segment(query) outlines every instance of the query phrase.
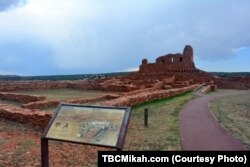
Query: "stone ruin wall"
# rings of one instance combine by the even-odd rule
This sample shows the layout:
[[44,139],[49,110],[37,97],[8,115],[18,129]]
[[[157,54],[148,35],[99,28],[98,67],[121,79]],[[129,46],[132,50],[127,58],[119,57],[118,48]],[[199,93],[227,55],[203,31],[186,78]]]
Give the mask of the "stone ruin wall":
[[55,107],[59,105],[60,104],[60,100],[52,100],[48,101],[41,101],[31,102],[26,104],[22,104],[21,106],[22,108],[33,109],[39,109],[46,108]]
[[[192,85],[187,87],[164,90],[151,90],[148,92],[141,92],[136,94],[130,95],[125,95],[120,97],[108,96],[105,97],[106,101],[100,103],[100,104],[108,106],[131,106],[143,103],[148,101],[160,99],[168,97],[177,95],[194,89],[199,85]],[[14,121],[27,124],[38,127],[42,130],[46,127],[53,114],[51,112],[41,111],[37,109],[29,109],[28,105],[26,108],[17,107],[12,105],[4,104],[0,104],[0,117],[4,118],[8,120]],[[41,100],[38,104],[38,102],[31,102],[31,104],[39,105],[36,107],[42,107],[40,106]],[[58,101],[52,101],[53,105],[58,103],[56,102]],[[44,103],[41,105],[46,105],[49,103]],[[80,101],[73,101],[77,103]],[[103,97],[98,97],[101,98],[105,98]],[[84,99],[79,99],[82,100]],[[32,108],[34,107],[29,107]]]
[[216,90],[217,88],[217,86],[215,85],[208,85],[204,87],[201,91],[203,93],[208,93]]
[[186,87],[172,89],[166,90],[156,90],[147,92],[143,92],[136,94],[127,96],[123,96],[119,98],[109,101],[103,102],[100,104],[111,106],[134,106],[142,103],[165,98],[175,96],[193,90],[200,85],[196,84],[195,85],[191,85]]
[[195,67],[195,65],[193,59],[193,49],[190,45],[186,45],[183,50],[183,53],[169,54],[158,57],[154,63],[148,63],[147,59],[143,59],[139,69],[139,73],[133,73],[131,77],[132,78],[140,78],[144,77],[149,79],[162,81],[166,78],[174,76],[175,77],[177,81],[185,81],[192,80],[197,83],[209,82],[212,80],[214,80],[214,76],[210,74]]
[[139,72],[144,73],[158,72],[162,72],[171,73],[175,71],[175,72],[183,70],[190,72],[194,72],[198,71],[195,66],[193,60],[193,49],[190,45],[186,45],[184,49],[183,50],[183,54],[179,53],[173,54],[168,54],[161,56],[156,59],[155,63],[148,63],[147,59],[143,59],[140,68]]
[[211,82],[209,81],[214,80],[216,79],[212,76],[206,73],[202,72],[197,73],[193,74],[193,73],[184,72],[168,73],[153,72],[149,74],[144,74],[143,76],[139,76],[139,74],[133,74],[134,76],[132,77],[136,78],[140,78],[143,82],[143,78],[148,78],[153,84],[158,82],[159,81],[163,81],[167,78],[175,77],[175,80],[178,81],[188,81],[193,80],[194,83],[198,83]]
[[[53,107],[57,106],[60,102],[59,100],[46,101],[46,98],[42,96],[29,95],[14,93],[12,92],[19,91],[45,90],[52,89],[60,89],[64,88],[68,89],[87,90],[115,91],[122,92],[126,92],[131,89],[128,86],[116,85],[108,86],[100,84],[106,80],[95,80],[91,81],[34,81],[12,82],[0,82],[0,99],[5,100],[11,101],[15,101],[21,103],[21,107],[14,106],[9,104],[0,104],[0,117],[10,120],[23,123],[33,125],[31,126],[36,126],[42,129],[46,126],[52,116],[52,113],[39,110],[40,108],[44,108]],[[115,95],[110,94],[93,98],[70,99],[63,102],[68,103],[73,103],[78,104],[76,103],[91,102],[97,102],[101,100],[109,100],[120,97]]]
[[15,81],[1,82],[0,85],[0,91],[4,92],[17,91],[22,91],[39,90],[58,89],[66,88],[84,90],[100,90],[102,89],[99,80],[94,80],[90,81],[20,81]]
[[22,103],[29,103],[31,102],[42,101],[46,99],[47,98],[43,96],[31,95],[27,95],[15,93],[0,92],[0,98],[1,100],[5,100],[17,102]]
[[46,127],[51,118],[52,114],[53,113],[37,110],[26,109],[10,105],[4,104],[0,104],[0,117],[11,121],[18,122],[31,125],[39,128],[42,130]]
[[241,90],[250,89],[250,77],[233,77],[231,78],[218,78],[215,80],[215,84],[216,84],[218,88],[225,89],[237,89]]
[[[27,124],[38,127],[42,130],[43,129],[44,129],[51,118],[53,114],[50,112],[42,111],[39,109],[43,108],[54,107],[58,106],[61,101],[57,100],[46,101],[45,102],[46,98],[42,96],[36,96],[28,95],[13,93],[6,92],[2,93],[1,91],[0,96],[0,98],[10,101],[17,101],[17,97],[20,103],[24,103],[20,107],[9,104],[0,104],[0,117],[9,120]],[[121,97],[116,95],[110,94],[106,95],[100,96],[94,98],[90,98],[70,99],[64,101],[64,103],[77,104],[85,102],[92,102],[102,100],[109,100],[114,99],[119,97]]]
[[14,81],[0,82],[0,91],[3,92],[18,91],[35,90],[41,90],[54,89],[67,88],[68,86],[68,82],[56,81],[55,82],[49,81]]
[[[55,107],[59,105],[62,101],[58,100],[52,100],[48,101],[39,101],[31,102],[26,104],[22,104],[21,106],[22,108],[35,109],[47,108],[51,107]],[[120,96],[109,94],[108,95],[104,95],[93,98],[87,98],[73,99],[69,99],[62,102],[64,103],[79,104],[89,102],[96,102],[102,100],[109,100],[114,99],[120,97]]]
[[18,81],[14,81],[10,82],[11,81],[5,82],[1,82],[0,85],[0,92],[6,92],[23,91],[40,90],[57,89],[61,89],[66,88],[66,89],[87,90],[96,90],[107,91],[126,92],[131,91],[137,89],[137,87],[132,87],[129,85],[123,85],[122,83],[118,84],[102,84],[109,79],[105,79],[103,80],[82,81],[21,81],[23,82]]

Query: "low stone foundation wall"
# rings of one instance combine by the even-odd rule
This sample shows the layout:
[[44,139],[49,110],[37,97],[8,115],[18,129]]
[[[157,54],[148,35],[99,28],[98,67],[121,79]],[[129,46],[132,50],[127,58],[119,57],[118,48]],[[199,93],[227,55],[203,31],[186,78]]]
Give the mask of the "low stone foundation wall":
[[5,119],[30,125],[35,126],[41,129],[42,130],[46,127],[50,119],[51,119],[52,113],[47,112],[43,111],[26,109],[10,105],[0,104],[0,117]]
[[203,93],[208,93],[216,90],[217,86],[216,88],[216,85],[209,85],[207,86],[200,91]]
[[93,98],[84,98],[72,100],[68,100],[64,101],[67,103],[71,103],[75,104],[79,103],[92,102],[100,100],[108,100],[117,98],[120,96],[112,95],[102,95],[104,96],[100,96]]
[[[39,101],[33,102],[26,104],[21,105],[21,107],[31,109],[39,109],[44,108],[55,107],[59,105],[60,101],[58,100],[52,100],[50,101]],[[66,103],[70,103],[74,104],[81,103],[92,102],[100,100],[108,100],[117,98],[120,96],[114,95],[102,95],[104,96],[100,96],[93,98],[87,98],[75,99],[63,101]]]
[[47,98],[43,96],[29,95],[14,93],[0,92],[0,99],[5,100],[14,101],[22,103],[28,103],[37,101],[41,101],[46,99]]
[[16,81],[18,82],[12,81],[5,81],[0,83],[0,91],[7,92],[11,91],[28,90],[41,90],[54,89],[67,88],[68,86],[68,82],[66,81],[53,81],[55,82],[49,81]]
[[163,87],[163,82],[158,82],[158,83],[153,86],[154,87],[149,88],[141,89],[129,92],[122,94],[126,96],[139,94],[145,92],[150,92],[164,88]]
[[72,89],[87,90],[101,90],[100,81],[95,80],[89,81],[83,81],[85,80],[77,81],[70,81],[64,80],[66,81],[15,81],[17,82],[13,81],[9,82],[10,81],[0,82],[0,91],[4,92],[17,91],[24,90],[22,91],[39,90],[58,89],[68,88]]
[[169,78],[163,80],[164,84],[174,84],[176,81],[175,76],[173,76]]
[[234,78],[230,78],[224,79],[223,78],[217,79],[215,80],[215,84],[219,87],[217,88],[226,89],[236,89],[243,90],[250,89],[250,77],[232,77]]
[[118,84],[114,83],[111,82],[116,80],[112,79],[106,83],[109,83],[105,85],[106,81],[107,80],[98,80],[84,81],[86,80],[78,81],[22,81],[16,82],[14,81],[10,82],[6,81],[4,82],[0,82],[0,91],[5,92],[18,91],[22,90],[25,91],[38,90],[59,89],[67,88],[71,89],[84,90],[96,90],[109,91],[126,92],[138,89],[135,85],[131,85],[122,83]]
[[165,90],[157,90],[149,92],[144,92],[132,95],[130,95],[126,96],[126,95],[114,100],[108,101],[102,103],[100,104],[111,106],[132,106],[137,105],[142,103],[147,102],[154,100],[161,99],[169,97],[178,95],[194,89],[199,86],[199,84],[195,84],[195,85],[188,86],[186,87],[173,89]]
[[[200,85],[193,85],[182,88],[180,88],[165,90],[157,90],[148,92],[144,92],[132,95],[126,95],[118,98],[111,95],[106,95],[105,99],[116,98],[116,99],[111,100],[100,103],[100,104],[110,106],[131,106],[154,100],[160,99],[177,95],[195,89],[195,88]],[[27,124],[34,126],[41,127],[39,128],[44,129],[47,125],[52,116],[52,113],[47,112],[38,110],[23,108],[5,104],[0,104],[0,117],[4,118],[8,120],[14,121]],[[49,103],[41,102],[40,101],[39,107],[48,105],[53,104],[53,105],[58,103],[58,101],[54,101]],[[38,102],[34,102],[33,105],[38,104]],[[103,98],[105,97],[99,97],[94,99]],[[78,101],[70,101],[73,102],[80,102]],[[27,103],[26,107],[30,106]],[[93,100],[94,98],[93,99],[89,99],[89,100]]]
[[46,108],[53,107],[57,106],[60,102],[59,100],[53,100],[49,101],[41,101],[33,102],[26,104],[22,104],[21,107],[24,108],[33,109],[37,109]]

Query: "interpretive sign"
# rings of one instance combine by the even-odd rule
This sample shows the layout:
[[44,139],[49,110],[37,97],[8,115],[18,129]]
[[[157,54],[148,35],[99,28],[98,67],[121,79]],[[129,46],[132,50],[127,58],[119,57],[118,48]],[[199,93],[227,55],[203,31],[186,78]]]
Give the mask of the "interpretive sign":
[[[130,108],[126,107],[116,107],[94,106],[77,105],[67,104],[60,104],[57,109],[49,123],[41,138],[42,150],[42,160],[47,161],[46,155],[43,154],[48,151],[48,140],[54,140],[68,142],[91,145],[108,147],[117,149],[122,150],[129,121],[130,115]],[[47,162],[44,162],[44,166],[48,166]]]

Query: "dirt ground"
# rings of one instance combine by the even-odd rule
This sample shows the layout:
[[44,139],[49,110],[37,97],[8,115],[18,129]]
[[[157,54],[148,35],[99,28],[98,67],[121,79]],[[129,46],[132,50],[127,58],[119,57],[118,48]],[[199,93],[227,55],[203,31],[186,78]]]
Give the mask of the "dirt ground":
[[[15,123],[1,119],[0,120],[0,167],[40,167],[40,160],[41,156],[40,151],[40,140],[41,132],[34,128],[26,125]],[[97,165],[97,154],[96,154],[98,150],[106,150],[108,149],[97,147],[93,147],[59,142],[49,141],[50,166],[56,167],[95,166]]]

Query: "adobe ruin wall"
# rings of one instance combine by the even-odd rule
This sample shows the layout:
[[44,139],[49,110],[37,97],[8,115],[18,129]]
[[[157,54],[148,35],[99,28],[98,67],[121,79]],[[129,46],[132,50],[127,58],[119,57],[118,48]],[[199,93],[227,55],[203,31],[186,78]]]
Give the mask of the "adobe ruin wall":
[[37,110],[26,109],[18,107],[11,105],[4,104],[0,104],[0,117],[11,121],[18,122],[31,125],[37,127],[41,129],[41,130],[45,128],[50,120],[52,116],[52,113],[43,111]]
[[215,84],[216,84],[218,88],[225,89],[237,89],[241,90],[250,89],[250,77],[233,77],[231,78],[218,78],[215,80]]
[[92,102],[97,102],[101,100],[109,100],[114,99],[120,97],[120,96],[109,94],[108,95],[104,95],[92,98],[86,98],[74,99],[70,99],[63,101],[58,100],[42,101],[31,102],[26,104],[22,104],[21,107],[31,109],[36,109],[47,108],[54,107],[58,106],[61,102],[65,103],[78,104]]
[[46,97],[42,96],[32,95],[28,95],[16,93],[14,93],[0,92],[0,99],[2,100],[6,100],[22,103],[28,103],[37,101],[41,101],[46,99]]
[[165,79],[169,77],[175,76],[176,80],[182,81],[189,80],[193,79],[192,80],[197,83],[210,82],[208,81],[214,80],[214,76],[208,73],[197,68],[196,68],[195,64],[193,60],[193,49],[190,45],[186,45],[183,50],[183,53],[169,54],[164,55],[157,58],[154,63],[148,63],[148,59],[143,59],[141,65],[140,65],[138,73],[133,73],[131,77],[132,78],[149,78],[153,80],[158,80],[160,81]]
[[[126,95],[119,97],[115,97],[111,95],[108,95],[104,98],[108,100],[100,103],[99,104],[110,106],[131,106],[140,104],[148,101],[160,99],[177,95],[194,89],[199,85],[192,85],[187,87],[167,90],[158,90],[146,92],[142,92],[135,95]],[[33,126],[39,127],[40,129],[44,129],[47,125],[52,116],[51,112],[42,111],[35,109],[27,109],[30,107],[23,108],[5,104],[0,104],[0,117],[5,118],[5,119],[18,122],[32,125]],[[30,103],[39,105],[36,107],[40,107],[42,106],[38,104],[38,102]],[[53,105],[58,103],[58,101],[52,101]],[[46,105],[49,103],[46,103],[42,104],[42,101],[41,103],[42,105]],[[73,101],[77,103],[79,101]],[[82,100],[84,99],[79,99]]]
[[190,91],[194,90],[195,88],[199,86],[199,84],[196,84],[188,86],[185,87],[172,89],[164,90],[160,90],[146,91],[131,95],[126,95],[116,99],[109,101],[103,102],[100,104],[111,106],[132,106],[137,105],[142,103],[165,98],[174,96]]
[[15,81],[1,82],[0,85],[0,91],[4,92],[15,91],[39,90],[58,89],[66,88],[79,89],[92,90],[96,90],[100,89],[99,83],[98,82],[93,80],[94,81],[25,81],[19,82],[21,81]]
[[89,81],[21,81],[23,82],[18,81],[14,81],[10,82],[11,81],[5,82],[1,82],[0,85],[0,92],[4,92],[25,91],[40,90],[57,89],[61,89],[66,88],[66,89],[87,90],[92,90],[111,91],[122,92],[126,92],[137,89],[137,87],[135,87],[121,83],[119,84],[103,84],[101,83],[107,81],[105,80],[93,80]]

